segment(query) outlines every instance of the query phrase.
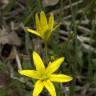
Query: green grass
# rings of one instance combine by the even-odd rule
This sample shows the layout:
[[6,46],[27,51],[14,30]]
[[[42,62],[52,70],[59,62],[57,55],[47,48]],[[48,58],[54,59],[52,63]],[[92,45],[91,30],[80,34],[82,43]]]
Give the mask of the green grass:
[[[23,25],[23,27],[30,27],[35,28],[35,21],[34,16],[36,12],[41,12],[39,11],[44,10],[48,17],[50,12],[54,12],[55,20],[57,24],[61,24],[59,28],[58,28],[53,32],[49,42],[48,43],[48,55],[51,60],[51,61],[61,56],[65,56],[65,62],[61,66],[59,71],[60,73],[64,73],[70,75],[74,78],[72,82],[68,83],[68,85],[70,88],[70,96],[82,95],[82,93],[83,87],[87,91],[83,94],[86,96],[95,96],[96,94],[95,90],[96,88],[96,20],[95,11],[96,1],[94,0],[83,1],[80,3],[76,0],[60,0],[57,5],[53,6],[46,7],[43,7],[42,0],[31,0],[23,1],[9,0],[9,3],[4,9],[0,10],[2,13],[0,17],[4,18],[1,21],[0,26],[0,30],[2,26],[6,26],[10,29],[7,31],[11,31],[10,22],[14,22],[15,26],[18,29],[14,29],[17,35],[22,34],[24,34],[25,35],[20,35],[20,37],[22,41],[22,45],[20,46],[15,46],[20,56],[19,60],[20,59],[22,66],[24,69],[29,68],[29,69],[34,68],[32,59],[31,54],[32,51],[35,50],[39,52],[43,58],[45,58],[44,47],[44,45],[41,39],[34,35],[29,33],[25,32],[23,28],[21,28],[21,22]],[[0,71],[4,72],[8,72],[7,73],[10,78],[10,83],[11,83],[15,86],[20,88],[21,92],[18,96],[27,96],[31,96],[31,93],[32,89],[26,84],[19,81],[21,80],[17,81],[20,83],[16,83],[10,76],[10,73],[8,65],[9,63],[11,64],[14,71],[14,75],[18,78],[19,78],[17,66],[13,59],[8,59],[7,57],[3,57],[1,53],[0,57],[4,58],[0,60]],[[8,95],[7,88],[12,91],[12,88],[7,85],[3,88],[0,88],[0,96],[6,96]],[[57,96],[62,96],[62,92],[64,88],[65,87],[57,84],[56,87],[57,92]],[[3,48],[4,44],[0,44],[0,52],[2,53]],[[17,15],[12,14],[13,10],[17,12]],[[20,14],[17,8],[21,9]],[[79,4],[74,6],[74,2]],[[28,82],[31,82],[30,78],[29,80],[28,78]],[[38,41],[40,41],[40,44],[38,44]],[[39,46],[39,50],[37,50],[38,48],[37,47]],[[87,84],[88,88],[86,89]],[[65,6],[69,6],[68,8]],[[87,24],[86,20],[88,20]],[[20,49],[20,47],[22,48],[24,49]],[[83,24],[80,23],[84,22],[83,23]],[[4,51],[9,51],[7,50],[6,50]],[[54,56],[53,57],[53,58],[50,57]],[[46,91],[45,94],[46,96]]]

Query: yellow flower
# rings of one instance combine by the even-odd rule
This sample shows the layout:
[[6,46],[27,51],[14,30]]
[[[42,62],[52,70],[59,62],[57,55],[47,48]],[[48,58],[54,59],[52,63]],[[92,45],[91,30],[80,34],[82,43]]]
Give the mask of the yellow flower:
[[44,11],[41,11],[40,13],[40,17],[39,19],[38,14],[37,12],[35,16],[36,26],[36,30],[30,29],[31,28],[26,28],[26,31],[30,32],[36,35],[41,37],[44,41],[48,41],[49,38],[53,30],[54,22],[54,18],[53,14],[51,14],[48,21],[47,21]]
[[53,62],[49,62],[49,64],[47,68],[46,69],[41,58],[36,52],[33,52],[33,57],[34,65],[36,66],[36,70],[19,70],[19,72],[22,76],[23,75],[36,79],[38,79],[36,82],[35,87],[34,85],[33,95],[31,96],[38,96],[40,94],[44,87],[47,89],[51,96],[56,96],[56,93],[55,88],[52,82],[52,81],[55,82],[68,82],[72,80],[72,77],[66,75],[60,74],[55,74],[54,72],[59,68],[61,64],[64,60],[64,58],[62,57],[58,59]]

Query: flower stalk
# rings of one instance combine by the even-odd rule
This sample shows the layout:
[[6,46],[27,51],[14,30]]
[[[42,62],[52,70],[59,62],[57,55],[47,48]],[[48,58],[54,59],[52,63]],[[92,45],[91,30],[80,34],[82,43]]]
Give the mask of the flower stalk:
[[45,54],[46,60],[46,64],[48,64],[48,51],[47,42],[45,42]]

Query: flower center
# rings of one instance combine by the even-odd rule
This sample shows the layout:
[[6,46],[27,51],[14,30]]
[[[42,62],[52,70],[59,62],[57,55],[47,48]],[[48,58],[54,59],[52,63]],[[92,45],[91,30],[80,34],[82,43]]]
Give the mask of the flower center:
[[41,77],[41,80],[44,81],[48,79],[49,78],[47,74],[43,74]]

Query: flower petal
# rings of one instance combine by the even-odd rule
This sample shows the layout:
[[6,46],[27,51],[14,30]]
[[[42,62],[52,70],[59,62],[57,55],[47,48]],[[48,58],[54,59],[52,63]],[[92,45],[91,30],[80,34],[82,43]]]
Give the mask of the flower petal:
[[40,22],[41,26],[46,26],[47,25],[47,21],[44,11],[41,11],[40,16]]
[[35,79],[39,79],[40,77],[38,72],[34,70],[18,70],[18,72],[22,75],[24,75]]
[[46,80],[48,81],[44,81],[44,85],[51,95],[52,96],[56,96],[56,93],[55,88],[53,84],[50,80]]
[[45,68],[44,64],[40,56],[34,51],[33,54],[33,60],[36,67],[36,70],[42,74],[43,72],[44,74]]
[[36,27],[37,29],[40,24],[39,17],[38,18],[38,13],[35,14],[35,15]]
[[44,86],[43,82],[42,82],[39,80],[38,80],[35,85],[33,92],[33,96],[38,96],[41,92],[43,90]]
[[45,15],[44,11],[41,11],[40,16],[40,28],[43,30],[39,30],[42,32],[40,32],[42,35],[43,36],[48,29],[47,19]]
[[49,18],[49,20],[48,25],[51,30],[52,31],[54,24],[54,17],[52,13]]
[[42,30],[40,27],[40,21],[38,15],[38,13],[36,13],[35,18],[36,24],[36,28],[38,32],[41,32]]
[[41,35],[36,31],[29,28],[24,29],[28,32],[29,32],[41,37]]
[[49,64],[46,70],[46,73],[49,74],[50,74],[56,71],[60,66],[64,60],[64,57],[62,57]]
[[51,81],[58,82],[68,82],[72,80],[72,77],[70,76],[65,75],[61,74],[51,74],[53,75],[49,75],[51,76],[49,77]]

